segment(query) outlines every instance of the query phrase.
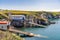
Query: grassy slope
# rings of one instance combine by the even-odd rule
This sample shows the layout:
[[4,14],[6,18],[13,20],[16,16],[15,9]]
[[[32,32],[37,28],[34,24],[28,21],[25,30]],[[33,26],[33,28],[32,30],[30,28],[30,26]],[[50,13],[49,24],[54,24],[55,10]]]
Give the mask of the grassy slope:
[[[8,12],[18,15],[16,14],[20,14],[31,15],[37,15],[41,13],[45,13],[43,12],[47,13],[48,12],[43,11],[26,11],[14,10],[3,10],[2,13],[10,13]],[[52,13],[54,15],[60,14],[60,12],[49,12],[48,13]],[[1,14],[1,10],[0,12]]]
[[13,33],[6,31],[1,31],[0,29],[0,40],[22,40],[24,39],[20,37]]

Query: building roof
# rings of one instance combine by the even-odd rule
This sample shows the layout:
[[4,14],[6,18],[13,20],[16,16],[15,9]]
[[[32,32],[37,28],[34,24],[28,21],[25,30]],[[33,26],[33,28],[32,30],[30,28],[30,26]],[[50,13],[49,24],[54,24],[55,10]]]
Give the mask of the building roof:
[[7,21],[0,21],[0,24],[7,24],[9,22]]

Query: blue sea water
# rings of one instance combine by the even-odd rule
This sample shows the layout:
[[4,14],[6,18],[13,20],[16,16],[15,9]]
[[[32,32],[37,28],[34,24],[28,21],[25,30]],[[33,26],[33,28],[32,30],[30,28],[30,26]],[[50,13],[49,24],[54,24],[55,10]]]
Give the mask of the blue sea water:
[[44,36],[47,36],[49,38],[45,38],[35,37],[27,37],[24,39],[29,40],[60,40],[60,19],[58,20],[53,21],[57,23],[56,24],[52,24],[48,26],[45,28],[26,28],[22,31],[29,32],[31,32],[35,34],[40,34]]

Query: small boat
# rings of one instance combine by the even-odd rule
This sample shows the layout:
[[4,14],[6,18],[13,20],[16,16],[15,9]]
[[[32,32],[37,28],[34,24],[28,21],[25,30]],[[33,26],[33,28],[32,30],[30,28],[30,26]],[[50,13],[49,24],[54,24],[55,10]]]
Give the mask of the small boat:
[[47,36],[39,35],[41,34],[36,34],[30,33],[30,35],[26,35],[24,34],[19,36],[22,37],[36,37],[45,38],[49,38]]

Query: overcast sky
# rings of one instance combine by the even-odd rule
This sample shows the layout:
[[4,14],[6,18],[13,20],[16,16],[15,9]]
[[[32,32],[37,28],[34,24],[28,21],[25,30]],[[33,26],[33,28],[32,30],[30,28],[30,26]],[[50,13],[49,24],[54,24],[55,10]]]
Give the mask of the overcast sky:
[[49,11],[60,11],[60,0],[0,0],[0,9],[8,9],[21,10],[35,10],[33,11],[37,10],[36,11],[44,10],[45,11],[46,10],[47,11],[51,10]]

